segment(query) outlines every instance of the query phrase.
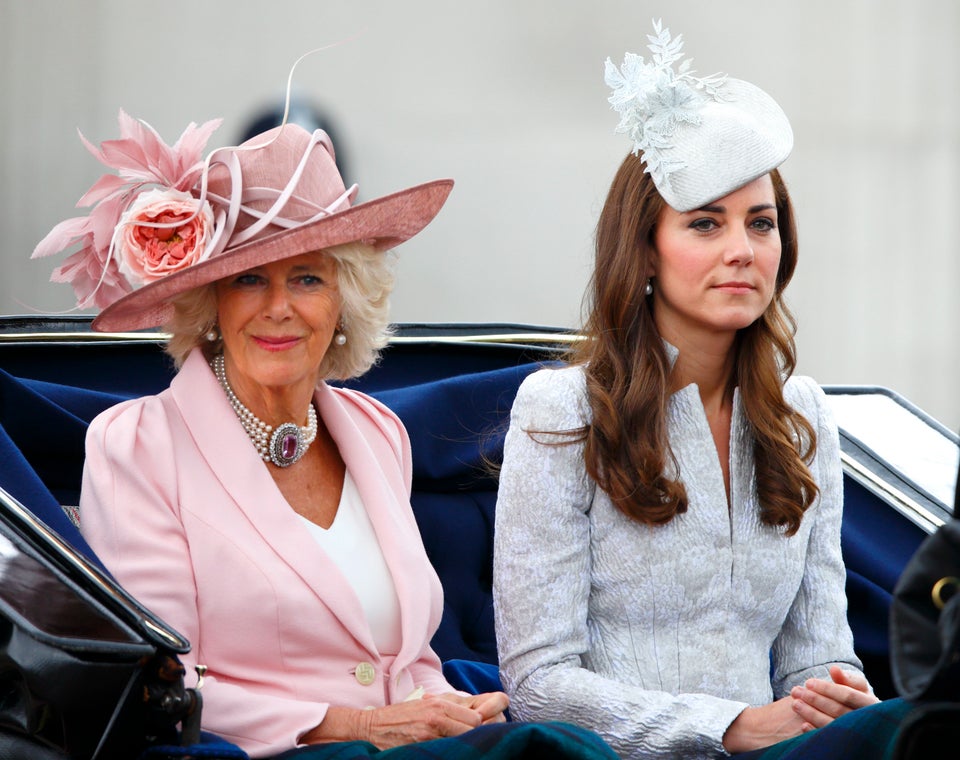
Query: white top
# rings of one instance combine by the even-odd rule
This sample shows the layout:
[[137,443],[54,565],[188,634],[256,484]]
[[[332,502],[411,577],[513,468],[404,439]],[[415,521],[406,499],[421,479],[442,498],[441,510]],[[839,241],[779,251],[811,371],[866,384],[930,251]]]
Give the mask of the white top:
[[534,372],[523,382],[512,408],[496,508],[494,578],[495,615],[502,677],[516,720],[568,720],[599,732],[622,758],[712,758],[725,755],[721,737],[745,706],[767,704],[811,676],[826,677],[828,664],[837,663],[850,670],[860,669],[846,615],[845,570],[841,552],[842,477],[837,430],[822,390],[810,378],[791,378],[784,389],[785,400],[809,419],[818,437],[817,453],[809,467],[821,491],[794,537],[760,523],[752,455],[752,438],[737,391],[731,425],[729,510],[718,455],[696,385],[690,385],[671,396],[667,430],[689,498],[689,509],[664,526],[646,526],[626,518],[585,472],[582,443],[551,446],[563,437],[525,432],[575,430],[590,421],[583,370],[574,367]]
[[337,566],[358,597],[367,618],[378,650],[381,654],[396,655],[401,645],[401,630],[399,601],[393,579],[385,560],[378,539],[350,473],[346,470],[340,503],[333,522],[327,530],[301,517],[320,546]]

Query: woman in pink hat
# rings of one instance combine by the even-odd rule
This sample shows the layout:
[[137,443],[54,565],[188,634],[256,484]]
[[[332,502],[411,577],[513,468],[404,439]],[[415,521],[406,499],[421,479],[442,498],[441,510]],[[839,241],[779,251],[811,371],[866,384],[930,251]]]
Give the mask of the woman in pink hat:
[[[453,182],[441,179],[354,206],[357,188],[344,188],[327,134],[289,124],[203,158],[200,153],[217,122],[190,126],[174,146],[166,146],[152,129],[120,112],[121,139],[87,147],[120,175],[105,175],[82,199],[92,213],[60,223],[34,251],[40,257],[79,243],[80,249],[55,271],[54,279],[73,283],[80,305],[102,307],[92,326],[99,331],[124,331],[163,325],[178,373],[167,391],[109,408],[89,425],[80,511],[80,529],[95,552],[123,586],[192,643],[183,660],[188,672],[204,667],[202,727],[238,745],[252,757],[268,757],[307,744],[361,739],[381,749],[462,734],[485,724],[504,723],[505,693],[465,694],[451,688],[429,643],[442,613],[442,587],[425,553],[410,505],[411,455],[407,433],[394,413],[363,393],[329,386],[323,380],[357,377],[373,364],[388,332],[388,298],[394,278],[389,249],[417,234],[443,206]],[[585,757],[610,757],[601,741],[583,734]]]
[[[650,61],[628,54],[621,70],[607,61],[611,100],[635,146],[614,177],[597,229],[595,266],[584,336],[566,367],[540,370],[524,380],[512,409],[496,506],[494,596],[501,674],[515,718],[570,720],[599,733],[624,758],[711,758],[763,748],[831,724],[834,719],[878,702],[856,656],[846,615],[845,570],[839,542],[843,494],[837,429],[821,388],[810,378],[794,377],[793,322],[782,298],[797,262],[796,230],[790,199],[778,169],[793,147],[792,129],[780,107],[755,85],[724,77],[696,78],[681,59],[681,39],[655,23]],[[887,725],[859,733],[834,757],[868,757],[891,736]]]

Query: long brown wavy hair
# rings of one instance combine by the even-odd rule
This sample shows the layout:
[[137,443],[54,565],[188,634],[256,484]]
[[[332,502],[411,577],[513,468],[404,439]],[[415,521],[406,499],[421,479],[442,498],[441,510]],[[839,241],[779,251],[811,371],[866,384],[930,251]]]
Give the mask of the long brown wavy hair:
[[[588,293],[584,339],[573,348],[570,361],[584,366],[592,421],[582,432],[587,471],[623,513],[644,524],[664,524],[687,509],[687,495],[667,435],[667,419],[671,365],[657,329],[645,290],[654,251],[654,229],[665,204],[639,158],[631,154],[624,160],[613,181],[597,226],[595,267]],[[787,189],[778,171],[771,172],[782,248],[773,301],[758,320],[738,333],[731,388],[739,386],[744,412],[753,434],[756,483],[763,524],[785,527],[787,536],[796,532],[804,513],[818,495],[818,488],[807,466],[816,450],[816,434],[810,423],[783,400],[783,383],[795,369],[795,321],[781,297],[795,270],[798,254],[795,218]]]

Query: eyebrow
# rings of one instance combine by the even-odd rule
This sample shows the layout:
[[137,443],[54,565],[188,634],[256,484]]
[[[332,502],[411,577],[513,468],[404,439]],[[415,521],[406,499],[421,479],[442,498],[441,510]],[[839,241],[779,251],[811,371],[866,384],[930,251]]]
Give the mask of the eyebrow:
[[[319,267],[313,264],[299,264],[291,267],[291,272],[297,274],[308,271],[311,271]],[[251,274],[261,274],[264,269],[264,265],[260,265],[241,272],[236,276]]]
[[[698,211],[712,213],[726,213],[726,209],[724,206],[716,205],[707,205],[697,209]],[[776,208],[775,204],[759,204],[749,208],[748,213],[752,214],[767,210],[775,209]]]

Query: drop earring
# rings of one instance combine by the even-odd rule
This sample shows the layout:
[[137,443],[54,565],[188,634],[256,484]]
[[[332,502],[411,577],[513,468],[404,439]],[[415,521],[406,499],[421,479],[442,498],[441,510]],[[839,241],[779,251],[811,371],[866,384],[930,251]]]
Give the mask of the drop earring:
[[207,341],[212,343],[217,341],[220,336],[215,323],[205,334],[205,338]]
[[653,291],[652,279],[648,277],[644,290],[645,296],[649,296],[652,295]]
[[338,346],[344,346],[347,342],[347,338],[343,330],[343,325],[342,321],[338,323],[334,337],[334,343]]

